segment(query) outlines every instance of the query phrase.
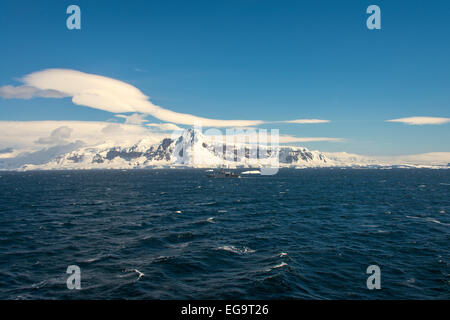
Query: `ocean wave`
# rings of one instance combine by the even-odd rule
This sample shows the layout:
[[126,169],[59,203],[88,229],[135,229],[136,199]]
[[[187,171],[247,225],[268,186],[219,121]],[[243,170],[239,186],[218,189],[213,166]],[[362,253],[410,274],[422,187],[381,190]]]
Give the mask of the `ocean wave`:
[[222,250],[234,253],[241,255],[252,253],[256,252],[256,250],[251,249],[247,247],[238,248],[234,246],[230,246],[228,245],[226,246],[222,246],[217,248],[217,250]]
[[446,223],[444,223],[434,218],[429,218],[431,217],[425,218],[413,216],[406,216],[407,218],[421,220],[434,223],[443,225],[448,226],[450,226],[450,224]]
[[47,280],[45,280],[41,281],[42,282],[32,284],[31,287],[33,289],[38,289],[42,288],[46,286],[48,282]]
[[90,258],[83,261],[83,263],[92,263],[100,260],[101,259],[102,259],[101,255],[100,257]]
[[444,223],[436,219],[432,218],[426,218],[426,222],[427,221],[443,225],[448,226],[450,226],[450,224],[446,223]]
[[199,206],[214,206],[218,204],[216,201],[213,201],[209,202],[205,202],[197,203],[194,205]]
[[280,264],[273,266],[265,270],[267,272],[269,272],[275,269],[282,268],[286,266],[288,266],[288,264],[284,262],[281,262]]
[[137,269],[127,269],[123,271],[126,273],[128,273],[133,272],[137,274],[138,276],[136,280],[135,281],[135,282],[140,280],[145,274],[140,271]]

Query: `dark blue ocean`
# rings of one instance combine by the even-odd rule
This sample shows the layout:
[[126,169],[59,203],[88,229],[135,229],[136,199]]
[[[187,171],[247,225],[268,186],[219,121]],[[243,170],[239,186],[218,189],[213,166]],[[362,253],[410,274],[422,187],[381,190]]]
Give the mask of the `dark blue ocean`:
[[[403,169],[383,170],[351,170],[333,169],[281,170],[276,176],[244,176],[240,179],[208,179],[204,170],[173,170],[18,172],[0,172],[0,299],[372,299],[450,299],[450,170]],[[369,290],[366,285],[368,265],[379,265],[381,272],[381,290]],[[69,290],[66,285],[68,265],[78,265],[81,270],[81,290]],[[144,274],[141,278],[135,269]]]

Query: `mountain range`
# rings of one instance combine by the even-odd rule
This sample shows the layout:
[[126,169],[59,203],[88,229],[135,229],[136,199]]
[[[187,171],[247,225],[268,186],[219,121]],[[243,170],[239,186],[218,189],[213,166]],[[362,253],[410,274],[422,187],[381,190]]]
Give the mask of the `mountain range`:
[[61,146],[56,146],[32,153],[26,153],[10,159],[0,159],[0,170],[50,170],[73,169],[127,169],[150,168],[245,168],[278,167],[304,168],[327,167],[378,168],[406,167],[423,168],[450,168],[450,153],[446,152],[422,154],[413,156],[383,157],[371,157],[346,153],[331,153],[309,150],[303,147],[283,146],[274,146],[262,144],[256,145],[234,143],[230,145],[219,142],[195,129],[186,129],[177,137],[166,138],[155,144],[152,138],[144,137],[131,146],[119,146],[107,142],[93,146],[86,146],[80,141]]

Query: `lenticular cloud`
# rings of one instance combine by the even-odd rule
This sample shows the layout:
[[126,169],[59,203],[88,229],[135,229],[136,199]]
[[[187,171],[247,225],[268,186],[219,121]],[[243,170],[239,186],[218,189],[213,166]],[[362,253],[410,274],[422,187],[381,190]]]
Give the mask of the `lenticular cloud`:
[[71,96],[74,104],[86,106],[115,113],[137,112],[151,115],[161,120],[179,124],[192,125],[214,126],[216,127],[249,126],[258,125],[264,122],[257,120],[221,120],[204,118],[189,114],[178,113],[158,106],[150,102],[148,97],[135,87],[122,81],[98,75],[90,74],[74,70],[62,69],[49,69],[29,74],[22,79],[27,87],[33,87],[41,91],[46,90],[50,90],[60,92],[62,96]]
[[395,122],[404,123],[410,125],[439,125],[444,124],[450,122],[450,118],[434,117],[409,117],[407,118],[402,118],[398,119],[386,120],[386,122]]
[[[24,85],[15,87],[10,85],[0,87],[0,97],[7,99],[30,99],[35,97],[56,98],[71,97],[74,104],[80,105],[115,113],[139,113],[152,116],[166,122],[193,126],[216,127],[248,127],[257,126],[264,123],[271,123],[258,120],[225,120],[204,118],[190,114],[178,113],[153,104],[146,95],[137,88],[125,82],[104,76],[86,73],[69,69],[46,69],[41,71],[34,72],[23,77]],[[294,123],[305,124],[326,123],[330,120],[310,119],[299,119],[287,121],[277,121],[272,123]]]

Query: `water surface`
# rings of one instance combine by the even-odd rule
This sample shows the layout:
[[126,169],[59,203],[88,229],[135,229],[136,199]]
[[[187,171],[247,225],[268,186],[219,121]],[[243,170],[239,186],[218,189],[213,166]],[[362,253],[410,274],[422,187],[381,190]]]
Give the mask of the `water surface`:
[[[320,299],[450,299],[450,293],[450,228],[450,171],[418,169],[368,170],[315,169],[299,170],[287,169],[274,176],[246,176],[240,179],[209,179],[203,170],[173,170],[18,172],[0,172],[0,299],[9,299]],[[366,286],[366,268],[373,263],[381,267],[381,290],[368,290]],[[66,284],[68,265],[78,265],[81,269],[81,290],[68,290]],[[135,269],[144,274],[140,279]]]

